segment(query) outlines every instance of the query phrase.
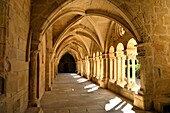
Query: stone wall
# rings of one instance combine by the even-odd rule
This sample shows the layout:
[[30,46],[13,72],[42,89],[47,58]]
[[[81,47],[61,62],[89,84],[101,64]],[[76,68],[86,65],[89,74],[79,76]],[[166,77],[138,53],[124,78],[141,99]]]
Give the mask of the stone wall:
[[153,29],[152,27],[153,32],[153,36],[154,38],[153,43],[154,51],[153,49],[154,57],[154,73],[155,93],[158,96],[162,95],[162,96],[166,95],[170,95],[170,86],[169,88],[170,82],[170,31],[170,1],[168,0],[164,0],[166,1],[160,1],[159,4],[155,4],[154,9],[155,21]]
[[[170,51],[170,0],[148,0],[138,1],[130,0],[125,2],[129,8],[128,7],[127,13],[125,10],[125,14],[128,14],[128,12],[132,12],[130,13],[134,15],[133,16],[129,15],[129,16],[134,17],[132,21],[135,21],[137,25],[141,26],[141,29],[139,26],[139,31],[143,32],[144,35],[139,35],[142,36],[144,42],[144,46],[145,56],[144,55],[141,62],[144,64],[141,70],[142,70],[144,77],[142,78],[142,82],[144,86],[144,92],[151,100],[152,101],[157,98],[165,96],[170,94],[170,86],[169,88],[170,82],[170,69],[169,71],[170,65],[170,59],[169,55]],[[136,21],[138,19],[141,21]]]
[[26,55],[27,40],[29,28],[30,14],[30,0],[1,0],[0,3],[0,17],[2,18],[0,22],[0,57],[1,64],[0,67],[0,76],[3,76],[5,79],[5,93],[4,95],[0,95],[0,112],[3,113],[15,113],[24,112],[27,107],[28,103],[28,71],[29,63],[25,61]]

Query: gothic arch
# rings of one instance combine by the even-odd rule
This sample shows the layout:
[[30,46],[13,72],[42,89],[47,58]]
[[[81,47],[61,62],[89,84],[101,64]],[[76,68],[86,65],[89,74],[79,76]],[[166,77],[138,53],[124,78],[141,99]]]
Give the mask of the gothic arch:
[[[90,10],[86,8],[83,10],[75,10],[75,8],[73,8],[72,12],[68,11],[63,8],[68,7],[71,3],[75,4],[77,0],[66,0],[68,1],[59,2],[61,1],[54,2],[51,4],[47,4],[47,6],[42,13],[41,16],[37,14],[36,13],[36,11],[32,10],[32,15],[38,15],[34,18],[32,16],[31,23],[31,27],[33,30],[33,36],[32,40],[35,41],[39,41],[42,34],[45,33],[46,29],[48,29],[48,25],[49,27],[56,19],[59,14],[62,16],[62,15],[72,13],[74,12],[76,14],[84,16],[84,14],[87,16],[96,15],[105,17],[110,19],[119,23],[131,32],[137,40],[139,42],[143,42],[145,37],[147,37],[147,33],[144,26],[143,27],[140,20],[141,19],[134,15],[131,9],[126,3],[119,1],[120,2],[110,1],[102,1],[105,2],[109,7],[113,9],[108,9],[107,13],[105,10],[108,8],[103,7],[99,8],[101,9],[99,10],[94,9]],[[33,9],[36,8],[36,7],[36,3],[43,4],[43,1],[41,1],[34,3],[35,2],[31,3],[35,5],[33,5]],[[115,9],[116,13],[110,11],[114,9]],[[65,11],[64,14],[61,13],[61,12],[65,10]],[[120,16],[116,15],[117,12],[118,14],[119,12]],[[40,43],[37,43],[34,45],[38,44]],[[96,3],[98,2],[96,1],[95,1]]]

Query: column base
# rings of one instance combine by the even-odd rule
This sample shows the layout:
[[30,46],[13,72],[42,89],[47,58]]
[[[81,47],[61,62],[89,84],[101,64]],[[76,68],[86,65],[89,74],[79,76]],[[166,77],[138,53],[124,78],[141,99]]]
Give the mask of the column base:
[[132,83],[131,88],[138,88],[138,85],[136,83]]
[[113,79],[110,79],[109,82],[114,83],[117,81]]
[[45,88],[45,91],[51,91],[52,90],[52,86],[49,86]]
[[100,79],[100,76],[96,76],[96,79]]
[[87,75],[87,79],[90,80],[91,80],[91,76],[88,74]]
[[108,85],[108,83],[105,79],[105,81],[101,80],[99,80],[99,84],[101,88],[105,88],[106,89]]
[[125,89],[126,87],[129,91],[132,87],[131,85],[132,84],[128,83],[125,85]]
[[77,71],[77,75],[80,75],[82,73],[78,72]]
[[153,103],[149,95],[144,95],[143,91],[138,91],[143,93],[139,94],[141,93],[135,94],[134,95],[134,105],[144,110],[151,110],[153,105]]
[[127,82],[123,81],[117,81],[117,85],[122,85],[120,86],[124,85],[123,86],[127,84]]
[[37,99],[33,100],[30,100],[28,106],[31,107],[40,107],[40,101]]

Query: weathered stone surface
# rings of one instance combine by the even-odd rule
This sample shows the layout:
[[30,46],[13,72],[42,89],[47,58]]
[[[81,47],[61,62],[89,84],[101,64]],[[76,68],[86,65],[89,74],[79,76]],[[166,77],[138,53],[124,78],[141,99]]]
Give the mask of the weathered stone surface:
[[162,34],[166,34],[167,32],[167,30],[165,26],[161,25],[156,25],[154,28],[154,33],[158,35],[159,33],[159,35]]
[[165,20],[164,24],[166,25],[170,25],[170,16],[165,16],[165,18],[164,16]]
[[[117,45],[121,42],[123,47],[121,49],[122,54],[126,56],[127,45],[130,39],[134,38],[137,43],[137,46],[142,48],[138,53],[141,65],[140,75],[141,81],[141,89],[143,90],[143,94],[147,94],[148,98],[146,99],[137,95],[135,101],[137,106],[143,108],[147,105],[151,107],[149,104],[157,97],[170,93],[169,82],[170,77],[169,73],[170,57],[170,0],[21,0],[0,0],[0,72],[1,76],[5,77],[6,81],[5,85],[6,93],[5,101],[0,100],[0,112],[14,113],[16,112],[23,113],[28,105],[28,95],[33,94],[35,100],[42,97],[46,87],[46,90],[51,90],[54,79],[54,72],[58,74],[58,63],[63,55],[68,52],[78,61],[84,60],[85,57],[91,57],[98,52],[104,53],[109,51],[110,46],[113,46],[116,54],[117,50]],[[100,100],[104,96],[108,99],[109,96],[102,92],[94,93],[93,97],[94,101],[89,100],[88,95],[81,90],[78,95],[69,89],[63,90],[63,86],[56,91],[58,83],[54,88],[55,93],[60,94],[62,100],[54,94],[47,97],[52,101],[57,98],[60,101],[55,101],[50,107],[54,108],[57,112],[77,112],[77,109],[71,108],[68,108],[74,106],[79,106],[78,109],[82,107],[78,105],[85,105],[84,100],[85,100],[91,104],[95,102],[100,105],[91,106],[94,108],[87,106],[78,112],[90,112],[105,112],[101,106],[107,103]],[[104,84],[106,85],[110,78],[109,70],[109,62],[105,62],[102,58],[99,66],[93,59],[90,65],[90,71],[86,62],[81,62],[77,65],[78,73],[86,74],[86,77],[93,76],[93,80],[97,82],[101,80],[105,81]],[[127,72],[124,70],[126,59],[119,61],[121,62],[118,68],[114,69],[115,73],[119,68],[119,78],[124,78],[121,80],[126,81]],[[30,58],[30,62],[26,62],[26,52],[29,58],[30,54],[34,50],[39,52],[34,58]],[[58,104],[58,108],[68,105],[67,110],[59,110],[55,108]],[[130,96],[129,98],[133,100],[134,96],[129,94],[128,90],[123,90],[126,95]],[[115,24],[120,25],[121,30],[115,27]],[[76,99],[69,103],[66,103],[70,100],[75,97]],[[82,98],[76,97],[80,95],[84,96],[82,102]],[[46,108],[45,112],[54,112],[51,110],[47,110]],[[66,101],[62,97],[66,98],[69,95],[70,96]],[[77,86],[76,92],[81,87]],[[28,33],[30,34],[30,38],[28,39]],[[87,75],[88,71],[92,75]],[[32,90],[28,91],[31,86]],[[119,35],[124,32],[126,34]],[[116,78],[114,82],[118,82]],[[69,84],[61,84],[65,86]],[[63,96],[66,92],[67,96]],[[136,44],[132,46],[136,47]],[[105,76],[100,76],[102,74]]]

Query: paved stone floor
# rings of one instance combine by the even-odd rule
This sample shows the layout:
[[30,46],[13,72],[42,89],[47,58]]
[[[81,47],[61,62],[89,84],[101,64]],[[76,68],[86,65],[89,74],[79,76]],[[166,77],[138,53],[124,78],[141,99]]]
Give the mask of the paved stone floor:
[[53,86],[53,90],[51,91],[45,92],[40,102],[44,113],[146,113],[145,111],[141,111],[130,104],[133,104],[128,100],[124,98],[119,96],[108,90],[100,88],[95,84],[80,76],[75,74],[60,74],[55,78],[55,82]]

